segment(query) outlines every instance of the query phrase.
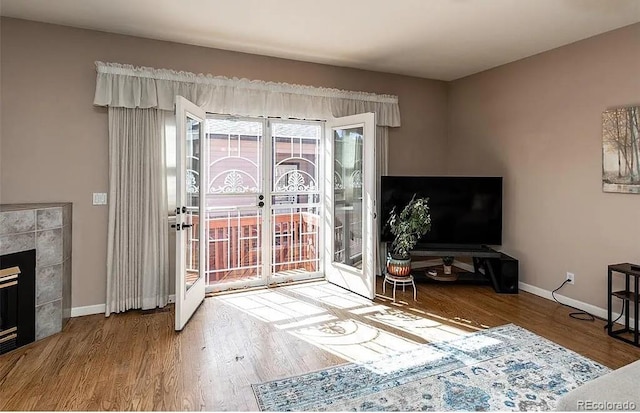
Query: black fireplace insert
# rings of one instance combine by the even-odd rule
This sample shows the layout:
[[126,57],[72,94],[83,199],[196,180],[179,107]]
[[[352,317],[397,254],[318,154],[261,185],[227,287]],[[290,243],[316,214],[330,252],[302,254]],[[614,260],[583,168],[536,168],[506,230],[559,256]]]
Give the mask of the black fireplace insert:
[[23,345],[33,342],[35,337],[35,249],[21,252],[0,256],[0,354],[5,353]]

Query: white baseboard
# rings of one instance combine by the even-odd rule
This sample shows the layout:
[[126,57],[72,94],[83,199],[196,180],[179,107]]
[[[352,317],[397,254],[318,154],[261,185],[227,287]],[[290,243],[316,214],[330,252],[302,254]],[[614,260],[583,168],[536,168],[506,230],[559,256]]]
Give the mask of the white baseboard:
[[100,314],[100,313],[104,314],[106,309],[106,304],[100,304],[96,305],[87,306],[79,307],[73,307],[71,310],[71,317],[77,317],[91,315],[96,314]]
[[[602,308],[567,297],[556,293],[555,296],[560,302],[580,309],[600,318],[607,319],[608,314],[606,309]],[[519,289],[521,290],[553,301],[553,297],[551,291],[545,290],[541,288],[521,282],[519,282]],[[621,315],[617,312],[613,312],[612,316],[614,320]],[[633,326],[635,322],[633,318],[630,318],[630,325]],[[619,320],[617,324],[620,324]]]
[[[77,317],[98,314],[104,314],[106,310],[106,304],[97,304],[99,305],[94,305],[79,307],[73,307],[71,310],[71,317]],[[175,303],[175,294],[171,294],[168,298],[168,303],[170,304]]]

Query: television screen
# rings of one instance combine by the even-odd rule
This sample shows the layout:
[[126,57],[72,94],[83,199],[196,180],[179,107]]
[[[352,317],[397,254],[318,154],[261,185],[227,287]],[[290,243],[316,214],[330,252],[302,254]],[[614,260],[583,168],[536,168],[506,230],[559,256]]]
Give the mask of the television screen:
[[428,197],[431,220],[431,230],[419,241],[419,245],[429,244],[474,246],[479,245],[500,245],[502,241],[502,177],[434,177],[383,176],[381,183],[381,240],[389,242],[394,238],[386,224],[393,206],[398,213],[408,204],[414,194],[418,197]]

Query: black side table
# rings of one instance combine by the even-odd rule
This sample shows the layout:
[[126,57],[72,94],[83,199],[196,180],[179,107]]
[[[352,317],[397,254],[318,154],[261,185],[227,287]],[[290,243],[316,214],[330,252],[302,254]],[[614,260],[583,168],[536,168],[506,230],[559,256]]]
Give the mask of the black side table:
[[[607,327],[608,335],[634,345],[640,347],[639,321],[639,309],[640,303],[639,294],[640,266],[628,263],[608,265],[608,323]],[[612,299],[614,296],[623,300],[624,306],[624,328],[613,331],[612,308]],[[625,278],[625,289],[620,291],[612,291],[612,280],[614,272],[624,274]],[[633,303],[634,319],[634,328],[632,329],[630,325],[630,304]],[[633,333],[633,340],[620,336],[625,333]],[[633,290],[630,289],[632,276],[633,278],[634,286]]]

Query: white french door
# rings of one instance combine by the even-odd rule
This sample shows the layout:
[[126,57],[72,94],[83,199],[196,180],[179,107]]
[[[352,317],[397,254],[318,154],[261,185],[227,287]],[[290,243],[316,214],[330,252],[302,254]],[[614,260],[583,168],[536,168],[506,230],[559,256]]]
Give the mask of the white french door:
[[375,190],[375,113],[366,113],[336,119],[327,123],[326,127],[327,145],[325,150],[326,158],[326,174],[324,174],[325,191],[325,233],[327,237],[324,254],[326,279],[330,282],[370,299],[375,298],[375,262],[374,229],[376,217]]
[[205,295],[205,249],[199,241],[205,239],[205,226],[201,224],[202,213],[205,209],[205,198],[202,194],[202,183],[207,181],[207,169],[201,167],[207,163],[206,151],[202,150],[205,134],[205,123],[206,115],[202,109],[180,96],[176,96],[176,124],[177,128],[176,139],[176,224],[172,225],[176,233],[176,273],[175,304],[175,331],[181,331],[203,300]]
[[206,122],[205,144],[209,158],[207,170],[210,178],[202,193],[206,196],[207,257],[206,261],[207,291],[219,291],[323,277],[322,260],[321,185],[323,124],[319,122],[249,118],[209,115]]
[[327,123],[287,120],[243,118],[205,114],[183,98],[177,101],[178,156],[177,197],[176,329],[182,328],[202,300],[205,291],[220,291],[325,277],[328,281],[371,299],[375,296],[374,232],[375,218],[375,117],[373,113],[345,117]]

